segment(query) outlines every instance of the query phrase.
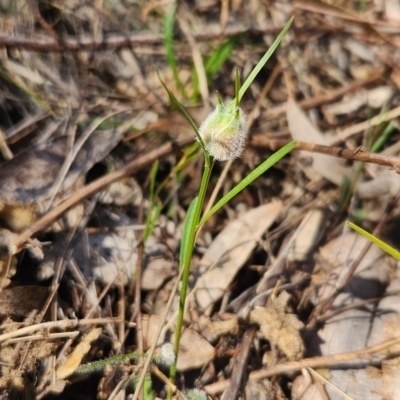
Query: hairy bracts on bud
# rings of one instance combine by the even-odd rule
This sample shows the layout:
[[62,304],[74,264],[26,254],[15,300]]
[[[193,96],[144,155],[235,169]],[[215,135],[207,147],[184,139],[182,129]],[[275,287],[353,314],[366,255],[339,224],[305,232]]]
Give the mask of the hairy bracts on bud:
[[209,154],[215,159],[221,161],[225,161],[232,160],[241,156],[245,143],[247,131],[246,117],[239,106],[237,105],[235,100],[230,103],[226,106],[220,99],[215,109],[213,112],[212,111],[201,125],[199,131],[201,137]]

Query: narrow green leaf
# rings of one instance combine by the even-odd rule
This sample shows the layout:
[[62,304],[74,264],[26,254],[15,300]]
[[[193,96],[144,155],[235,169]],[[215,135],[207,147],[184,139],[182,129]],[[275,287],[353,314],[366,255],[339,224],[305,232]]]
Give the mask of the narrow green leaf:
[[156,192],[155,187],[156,181],[156,177],[159,165],[159,161],[157,160],[153,163],[150,174],[149,195],[149,206],[146,218],[145,227],[142,238],[144,244],[153,231],[159,216],[161,212],[162,207],[160,202],[156,198]]
[[216,212],[235,196],[267,170],[275,164],[287,154],[291,151],[296,147],[296,142],[292,141],[279,150],[273,154],[266,160],[250,173],[211,208],[207,214],[202,217],[196,229],[198,229]]
[[223,43],[217,48],[215,50],[206,61],[204,66],[206,72],[207,78],[211,81],[215,75],[221,68],[222,66],[230,56],[234,47],[238,40],[237,36],[229,39]]
[[160,81],[163,86],[167,92],[168,95],[171,103],[184,117],[189,123],[193,129],[200,144],[203,150],[204,154],[206,154],[205,146],[203,141],[200,135],[197,127],[190,115],[181,103],[177,100],[175,96],[168,88],[161,78],[159,74],[159,71],[156,69],[157,74]]
[[173,168],[172,173],[176,173],[180,171],[195,157],[199,154],[199,144],[200,143],[196,142],[189,147],[183,151],[183,154],[181,158],[175,167]]
[[243,96],[260,71],[275,51],[278,46],[294,20],[294,16],[291,17],[282,30],[271,46],[257,64],[252,71],[242,86],[239,93],[239,103],[243,97]]
[[154,201],[156,202],[152,203],[148,211],[145,228],[143,234],[142,241],[145,243],[153,231],[155,227],[162,210],[162,205],[160,201]]
[[370,233],[353,223],[349,221],[346,221],[347,225],[361,235],[372,242],[386,252],[398,260],[400,260],[400,252],[386,243],[379,239],[377,237]]
[[154,400],[152,385],[152,383],[151,374],[146,374],[145,380],[143,384],[143,399],[146,400]]
[[180,92],[185,96],[183,85],[179,78],[178,70],[174,48],[174,28],[175,16],[177,5],[173,4],[165,15],[164,24],[164,43],[166,50],[166,60],[172,71],[175,82]]
[[387,126],[385,128],[381,135],[380,135],[372,146],[370,151],[374,153],[378,152],[382,149],[392,133],[396,130],[392,122],[389,122]]
[[240,87],[240,77],[238,69],[236,67],[235,72],[235,93],[236,107],[239,107],[240,103],[239,97]]
[[152,201],[154,200],[155,190],[155,182],[157,173],[159,166],[159,162],[157,159],[153,164],[151,169],[150,176],[150,201]]
[[190,232],[194,232],[196,223],[195,217],[196,217],[195,211],[199,199],[197,195],[192,201],[188,209],[185,219],[182,234],[180,253],[180,267],[181,267],[188,253],[191,253],[191,247],[192,245],[190,239]]

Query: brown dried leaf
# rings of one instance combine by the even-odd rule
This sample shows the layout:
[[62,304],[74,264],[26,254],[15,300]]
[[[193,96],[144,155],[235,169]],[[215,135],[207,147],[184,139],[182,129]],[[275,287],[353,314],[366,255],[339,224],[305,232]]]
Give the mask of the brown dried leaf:
[[286,306],[289,296],[287,292],[283,292],[276,298],[270,299],[266,307],[255,307],[250,313],[250,321],[259,324],[261,334],[275,346],[277,346],[290,360],[297,360],[302,358],[305,349],[304,344],[299,331],[303,328],[303,323],[296,318],[298,317],[294,314],[287,313]]
[[[193,330],[188,328],[182,334],[178,358],[177,369],[180,371],[184,371],[202,367],[213,359],[215,354],[215,348],[199,334]],[[155,336],[162,320],[162,318],[156,315],[143,315],[143,330],[144,346],[146,351],[151,346],[155,339]]]
[[36,221],[37,217],[37,206],[34,204],[9,203],[1,205],[0,214],[0,219],[3,226],[8,229],[15,233],[19,233],[27,229]]
[[91,342],[95,340],[101,335],[102,329],[100,328],[93,328],[90,332],[81,339],[81,341],[75,348],[69,356],[65,363],[59,366],[56,373],[59,380],[64,379],[71,375],[76,369],[80,364],[83,358],[88,352],[91,346]]
[[131,177],[129,177],[119,181],[114,182],[101,192],[99,200],[102,204],[113,204],[117,206],[132,205],[139,206],[142,200],[142,191],[136,180]]
[[174,266],[175,264],[171,261],[167,260],[163,258],[152,258],[147,264],[143,272],[141,289],[148,291],[155,290],[159,289],[164,282],[175,274],[175,270]]
[[320,210],[316,209],[308,212],[303,219],[302,222],[293,235],[295,238],[289,250],[287,257],[287,261],[304,261],[317,242],[323,231],[323,221],[324,213]]
[[[311,122],[303,111],[294,100],[289,99],[287,103],[287,118],[290,132],[294,140],[315,143],[313,144],[329,145],[325,138]],[[326,155],[315,153],[307,153],[307,157],[301,156],[303,158],[312,158],[313,162],[311,167],[303,168],[306,175],[312,180],[319,176],[320,176],[339,186],[342,181],[344,175],[350,178],[353,174],[352,169],[343,167],[338,159]]]
[[10,315],[27,316],[34,310],[40,310],[42,307],[49,293],[49,288],[37,286],[18,286],[3,290],[0,293],[0,315]]
[[226,226],[224,229],[215,239],[204,255],[200,263],[200,268],[199,275],[202,275],[197,285],[195,295],[196,300],[201,310],[210,310],[210,307],[223,296],[237,273],[251,254],[261,237],[277,218],[282,208],[282,203],[279,201],[275,201],[251,210]]
[[[376,304],[371,303],[363,306],[351,308],[329,319],[318,333],[321,344],[318,350],[324,355],[329,355],[359,350],[368,346],[372,346],[385,340],[383,336],[384,322],[389,317],[399,317],[390,314],[386,306],[383,310],[376,309]],[[338,309],[365,300],[381,296],[383,287],[388,283],[389,273],[382,250],[376,246],[371,246],[359,265],[352,279],[344,291],[337,296],[331,309]],[[327,281],[320,289],[320,301],[327,299],[346,278],[348,270],[369,241],[354,232],[348,232],[332,240],[320,249],[323,262],[321,266],[334,268],[331,272]],[[383,390],[384,386],[381,377],[372,376],[362,367],[370,362],[360,360],[356,369],[332,369],[329,380],[332,384],[353,398],[373,399],[371,393],[375,390]],[[338,400],[343,397],[327,386],[330,399]],[[363,381],[363,385],[358,384]]]
[[257,400],[287,400],[287,398],[278,384],[272,384],[269,380],[259,381],[249,380],[246,385],[245,389],[246,399]]
[[1,198],[4,203],[30,204],[34,200],[39,203],[46,195],[56,178],[59,169],[65,156],[66,144],[66,138],[61,138],[32,147],[24,151],[11,160],[3,164],[0,169],[0,176]]
[[220,337],[227,334],[237,334],[239,331],[239,325],[238,320],[235,316],[233,318],[225,320],[214,321],[206,320],[204,325],[205,325],[201,332],[204,337],[210,342],[214,342]]
[[215,357],[215,351],[214,347],[195,331],[191,329],[185,329],[182,335],[178,357],[177,368],[178,371],[185,371],[202,367],[209,363]]

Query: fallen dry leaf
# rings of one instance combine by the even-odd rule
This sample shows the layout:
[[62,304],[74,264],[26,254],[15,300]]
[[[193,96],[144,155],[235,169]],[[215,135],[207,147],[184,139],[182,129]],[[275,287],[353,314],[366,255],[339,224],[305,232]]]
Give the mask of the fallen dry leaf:
[[[180,349],[178,357],[177,369],[180,371],[184,371],[197,368],[201,368],[213,359],[215,355],[215,348],[197,332],[189,328],[188,328],[183,331],[181,339]],[[149,349],[155,339],[155,336],[162,320],[158,315],[143,315],[143,336],[145,349]]]
[[58,367],[56,373],[57,379],[62,380],[73,374],[76,369],[81,363],[83,357],[87,354],[91,347],[91,342],[98,339],[102,331],[102,328],[93,328],[89,333],[85,335],[74,349],[65,362]]
[[175,263],[164,258],[151,258],[146,265],[143,272],[142,279],[142,289],[147,291],[156,290],[160,288],[161,286],[167,279],[172,277],[176,273],[175,268]]
[[303,261],[306,259],[310,252],[316,245],[324,230],[323,221],[324,213],[320,210],[316,209],[308,212],[304,217],[301,223],[294,233],[294,239],[289,249],[287,256],[287,261]]
[[[323,145],[330,145],[324,137],[311,122],[303,111],[294,100],[289,99],[287,103],[287,117],[289,130],[294,140],[306,142]],[[321,176],[336,185],[340,185],[344,176],[346,176],[350,179],[353,174],[352,169],[342,166],[340,160],[326,155],[315,153],[308,153],[305,155],[301,154],[300,158],[307,159],[312,158],[313,162],[311,167],[304,167],[303,169],[305,173],[310,179],[314,179],[318,176]]]
[[270,341],[272,346],[277,346],[283,353],[287,357],[291,360],[298,360],[303,356],[305,348],[300,332],[303,327],[303,323],[299,321],[296,315],[287,312],[286,307],[289,296],[287,292],[283,292],[276,298],[270,298],[266,307],[255,307],[250,313],[250,321],[260,325],[260,332],[266,339]]
[[[384,341],[382,330],[382,318],[385,312],[378,312],[374,303],[352,308],[330,318],[318,332],[320,343],[319,350],[321,355],[330,355],[358,350]],[[349,285],[336,298],[331,309],[338,309],[364,300],[381,296],[383,287],[388,281],[388,269],[382,257],[383,251],[375,246],[371,246],[365,257],[361,261]],[[368,241],[354,232],[347,232],[332,240],[320,249],[322,259],[321,268],[331,268],[331,274],[325,285],[321,287],[319,295],[321,301],[328,298],[337,286],[343,282],[351,265],[356,259]],[[382,377],[370,375],[367,369],[359,367],[364,363],[360,362],[354,369],[335,369],[330,371],[329,381],[335,386],[353,398],[377,399],[373,393],[377,390],[384,390]],[[327,390],[330,399],[338,400],[343,398],[338,392],[327,386]],[[364,383],[360,388],[360,382]]]
[[177,370],[180,371],[185,371],[203,367],[215,358],[215,348],[198,333],[191,329],[185,329],[182,334],[179,353],[178,355]]
[[272,201],[271,203],[252,209],[227,225],[224,229],[215,239],[206,252],[201,260],[198,273],[202,275],[196,286],[195,298],[200,310],[210,313],[210,307],[224,295],[238,271],[243,265],[250,255],[265,232],[274,222],[282,209],[282,203],[279,201]]
[[15,315],[27,317],[33,310],[41,310],[42,307],[49,293],[49,288],[38,286],[16,286],[0,291],[0,315]]

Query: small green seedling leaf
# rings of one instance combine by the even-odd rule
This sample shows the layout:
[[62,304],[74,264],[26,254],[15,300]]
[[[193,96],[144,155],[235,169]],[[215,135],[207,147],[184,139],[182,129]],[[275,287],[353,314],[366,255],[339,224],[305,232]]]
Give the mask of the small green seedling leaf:
[[[204,67],[208,84],[212,81],[215,76],[220,70],[223,65],[229,58],[235,45],[238,41],[238,37],[234,37],[229,39],[218,47],[214,51],[208,59],[204,63]],[[193,76],[192,80],[193,92],[193,99],[197,99],[199,96],[199,81],[197,73],[193,67]]]
[[243,96],[260,71],[275,51],[278,46],[282,40],[292,23],[294,19],[294,15],[286,24],[280,33],[271,46],[257,64],[252,71],[242,86],[239,93],[239,103],[243,97]]
[[273,154],[266,160],[255,169],[251,172],[240,182],[232,189],[220,200],[202,217],[197,227],[197,230],[215,213],[221,208],[229,201],[261,175],[296,147],[296,142],[292,141],[279,150]]
[[377,237],[361,228],[355,224],[349,221],[346,221],[347,225],[361,235],[372,242],[386,252],[398,260],[400,260],[400,252],[386,243],[379,239]]
[[155,192],[155,185],[156,177],[159,166],[159,162],[157,159],[153,164],[151,169],[150,176],[150,196],[151,202],[154,198]]
[[162,207],[160,202],[156,198],[156,191],[155,189],[156,177],[159,165],[159,161],[157,159],[153,164],[150,174],[149,195],[150,204],[147,215],[146,220],[145,227],[142,240],[144,244],[153,231],[156,223],[161,212]]
[[144,243],[145,243],[151,234],[153,232],[159,217],[161,213],[162,207],[162,206],[161,202],[157,201],[154,202],[148,211],[147,217],[146,220],[146,225],[143,233],[143,237],[142,239]]
[[215,75],[220,70],[222,66],[230,56],[234,47],[238,40],[237,36],[229,39],[217,48],[206,61],[204,66],[208,80],[211,81]]

